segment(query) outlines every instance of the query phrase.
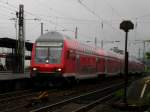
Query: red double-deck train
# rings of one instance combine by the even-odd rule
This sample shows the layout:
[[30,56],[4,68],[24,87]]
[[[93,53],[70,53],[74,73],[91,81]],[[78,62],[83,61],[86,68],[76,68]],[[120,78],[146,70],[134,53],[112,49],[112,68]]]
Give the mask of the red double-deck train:
[[[114,75],[123,74],[124,66],[124,56],[122,55],[117,54],[109,52],[107,52],[101,49],[97,49],[93,47],[91,47],[85,44],[82,44],[76,40],[74,40],[60,33],[52,31],[47,33],[43,35],[38,38],[33,46],[31,64],[31,77],[34,78],[43,79],[54,80],[54,78],[73,79],[80,79],[95,78],[101,76],[110,76]],[[134,60],[129,58],[129,73],[142,73],[144,70],[144,66],[142,63],[135,59]]]

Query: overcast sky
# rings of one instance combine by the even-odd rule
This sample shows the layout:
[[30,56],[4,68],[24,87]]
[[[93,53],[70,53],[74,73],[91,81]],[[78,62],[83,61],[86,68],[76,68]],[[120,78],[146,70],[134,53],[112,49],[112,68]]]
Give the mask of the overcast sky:
[[[103,48],[107,49],[118,46],[120,49],[124,49],[124,39],[125,33],[119,29],[120,23],[124,20],[129,19],[133,22],[135,26],[134,30],[129,32],[129,50],[132,55],[138,56],[139,48],[143,50],[141,42],[135,44],[134,40],[145,40],[150,39],[150,0],[79,0],[22,0],[0,0],[0,38],[5,37],[16,38],[15,23],[11,18],[15,18],[15,12],[18,11],[19,4],[24,4],[25,16],[25,21],[26,31],[25,29],[26,36],[26,40],[31,40],[33,43],[37,37],[40,36],[40,23],[43,22],[44,24],[44,32],[52,30],[56,30],[60,32],[68,35],[72,38],[74,38],[75,27],[78,27],[78,39],[82,42],[91,41],[89,44],[93,45],[95,36],[98,41],[98,46],[100,46],[100,40],[109,41],[107,40],[114,41],[119,40],[121,43],[105,43]],[[36,18],[41,21],[32,20]],[[148,44],[145,46],[148,47]],[[149,48],[146,49],[149,50]],[[141,50],[141,56],[142,52]]]

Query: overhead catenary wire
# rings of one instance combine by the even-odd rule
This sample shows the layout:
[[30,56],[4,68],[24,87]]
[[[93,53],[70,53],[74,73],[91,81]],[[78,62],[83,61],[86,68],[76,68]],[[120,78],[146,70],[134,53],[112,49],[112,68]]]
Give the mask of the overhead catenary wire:
[[[82,22],[84,23],[86,21],[88,25],[88,22],[100,22],[98,23],[102,24],[100,23],[101,19],[99,19],[100,16],[98,18],[98,19],[94,19],[90,20],[74,18],[70,17],[56,16],[49,16],[49,15],[47,16],[43,14],[44,15],[32,13],[33,12],[25,10],[25,13],[34,17],[41,19],[41,21],[44,21],[44,23],[49,24],[49,23],[55,25],[56,25],[62,28],[63,30],[64,28],[67,29],[60,23],[57,22],[59,21],[56,22],[51,19],[56,17],[58,19],[70,20],[73,21],[78,22],[78,24],[82,23]],[[10,8],[10,11],[14,11],[14,12],[19,8],[15,6],[8,2],[4,2],[3,0],[3,3],[11,7],[11,8],[8,7],[9,10]],[[103,18],[102,17],[103,21],[102,22],[104,28],[106,23],[108,26],[109,24],[110,28],[112,28],[116,33],[116,29],[112,26],[112,23],[111,23],[107,20]],[[145,20],[143,21],[142,20],[140,21],[138,18],[137,24],[140,22],[145,22],[145,23],[148,22],[146,23],[150,22],[147,20],[146,22]],[[117,11],[115,10],[116,15],[117,15]],[[95,11],[94,14],[95,12],[95,16],[97,15]],[[1,3],[2,0],[0,0]],[[115,20],[118,21],[120,20]],[[83,2],[82,0],[81,2]],[[5,8],[7,9],[7,7]],[[53,10],[55,10],[54,8]],[[114,19],[113,21],[115,21]],[[92,9],[91,10],[92,12]]]
[[[49,9],[47,10],[51,10],[55,12],[57,14],[62,16],[54,16],[56,15],[48,16],[48,17],[53,18],[57,19],[55,18],[60,19],[67,20],[81,22],[86,22],[84,21],[89,22],[97,22],[100,20],[96,19],[81,19],[73,17],[64,17],[64,14],[63,14],[59,11],[52,8],[47,5],[48,4],[43,3],[43,1],[37,0],[36,0],[37,2],[35,3],[39,2],[39,6],[44,6],[42,7]],[[45,16],[46,18],[46,15],[40,14],[37,15]],[[105,21],[104,18],[103,20]],[[108,21],[107,19],[106,21]],[[116,21],[115,19],[114,21]]]
[[[34,17],[37,17],[42,20],[41,21],[45,21],[45,23],[48,23],[48,24],[50,23],[54,25],[61,27],[61,28],[66,29],[65,27],[57,23],[57,22],[54,22],[51,20],[45,18],[46,18],[50,18],[43,15],[43,17],[41,17],[41,15],[39,16],[37,14],[31,13],[30,11],[27,11],[25,10],[25,13]],[[81,20],[81,19],[76,19],[76,18],[66,18],[66,17],[58,17],[57,15],[56,18],[61,18],[61,19],[70,19],[74,21],[75,20],[75,21],[88,21],[88,22],[92,22],[95,21],[96,22],[96,20]],[[18,9],[19,8],[7,2],[2,2],[3,3],[15,9],[14,10]],[[95,16],[96,16],[96,13],[95,13]],[[0,1],[1,2],[1,1]],[[46,18],[45,17],[46,17]],[[103,24],[104,24],[104,23]]]
[[[9,14],[14,15],[16,14],[14,12],[18,11],[13,8],[8,7],[2,4],[1,5],[1,0],[0,2],[0,8],[2,12],[2,10],[5,11],[7,10]],[[6,14],[6,13],[5,12],[5,14]]]
[[[17,11],[19,8],[11,4],[7,1],[5,2],[1,0],[0,1],[0,3],[2,3],[11,7],[12,9],[13,7],[13,10],[5,7],[7,10],[13,11]],[[89,20],[74,18],[69,18],[58,16],[54,16],[60,19],[70,19],[71,21],[71,19],[75,21],[90,21],[88,22],[93,21],[99,21],[97,20]],[[108,1],[103,1],[119,16],[119,17],[124,19],[118,11],[114,8],[112,6]],[[87,9],[88,8],[88,10],[94,14],[96,16],[98,16],[98,18],[104,19],[103,20],[104,22],[108,22],[108,20],[106,20],[103,18],[97,15],[96,13],[89,8],[84,4],[84,7],[85,5]],[[150,14],[146,14],[144,15],[138,16],[133,19],[139,18],[138,19],[140,18],[149,17],[150,17]],[[26,11],[24,12],[32,16],[35,16],[35,14],[34,14],[29,11],[24,10]],[[83,1],[85,0],[77,0],[81,3],[82,3],[83,6]],[[59,11],[54,10],[56,9],[50,8],[49,9],[53,10],[58,13]],[[5,6],[0,6],[3,7]],[[61,14],[60,12],[59,14]],[[142,22],[141,20],[140,22]],[[145,22],[144,20],[143,22]]]
[[44,3],[39,0],[35,0],[39,2],[40,1],[40,6],[41,4],[42,3],[44,5],[42,5],[45,9],[47,6],[47,9],[49,9],[53,11],[59,15],[62,15],[60,16],[50,16],[48,17],[53,17],[54,18],[66,20],[75,21],[84,21],[91,22],[95,21],[95,22],[99,20],[87,19],[81,19],[73,17],[64,17],[64,13],[63,15],[61,12],[49,7],[46,3],[45,5]]
[[[2,17],[6,17],[10,18],[12,16],[6,15],[8,14],[2,13],[0,11],[0,15],[2,15],[1,19],[2,21]],[[6,19],[5,18],[5,20],[6,20]]]
[[[6,4],[12,7],[12,8],[14,8],[14,9],[19,9],[11,4],[7,2],[2,2],[1,0],[0,2],[4,3],[4,4]],[[37,15],[25,10],[25,13],[29,14],[30,15],[35,17],[37,17]],[[55,25],[62,26],[57,23],[52,22],[52,20],[51,21],[49,21],[50,23],[55,24]],[[78,20],[81,21],[80,19],[74,19],[74,18],[71,18],[72,20]],[[63,17],[58,17],[58,18],[67,19]],[[91,20],[87,20],[87,21],[91,21]],[[96,16],[96,13],[95,13],[95,16]],[[41,17],[38,16],[41,19]],[[82,20],[82,21],[85,21],[85,20]],[[44,21],[45,21],[43,18]],[[46,20],[48,22],[48,21]],[[88,7],[87,7],[88,8]],[[90,10],[90,9],[89,9]],[[94,13],[94,12],[93,13]],[[93,21],[93,20],[92,21]]]
[[[39,16],[30,12],[30,13],[32,16],[36,16],[37,17],[38,16],[42,21],[47,21],[45,22],[50,23],[54,25],[59,26],[62,28],[67,30],[68,32],[67,28],[66,28],[63,26],[57,23],[52,21],[53,20],[47,19],[46,20],[44,15],[42,15],[44,17],[41,17],[41,16],[40,14],[40,18]],[[84,21],[86,20],[81,20]],[[87,20],[90,21],[91,21],[91,20]],[[79,32],[78,34],[80,34]],[[26,12],[27,12],[27,11],[26,10]],[[62,16],[62,18],[63,18],[63,17]],[[93,21],[94,20],[92,20],[92,21]]]
[[[19,7],[17,7],[11,4],[7,1],[8,2],[2,2],[4,1],[0,0],[0,3],[2,3],[11,7],[12,8],[14,8],[10,11],[15,11],[16,13],[19,9]],[[24,10],[25,13],[31,15],[32,16],[36,16],[34,14],[29,12],[29,11]],[[7,9],[9,10],[8,7]]]
[[8,2],[5,2],[1,0],[0,1],[0,2],[13,8],[17,10],[19,9],[19,8],[11,4],[7,1]]
[[124,20],[125,19],[119,12],[119,11],[114,8],[107,0],[102,0],[107,4],[108,8],[109,6],[111,10],[112,8],[113,13],[114,11],[116,15],[120,18],[122,19],[120,20]]
[[[13,8],[18,10],[19,9],[15,6],[7,2],[4,2],[0,1],[2,3],[10,6],[13,7]],[[34,17],[37,17],[37,15],[28,11],[25,10],[25,14],[26,13]],[[48,22],[50,22],[54,24],[56,24],[54,22],[50,21]],[[46,21],[49,21],[45,19],[43,19]],[[38,18],[40,19],[39,15]],[[15,11],[17,10],[12,10]]]
[[91,9],[80,0],[78,0],[78,3],[82,5],[85,9],[91,13],[96,17],[103,22],[104,25],[104,23],[110,26],[114,31],[118,33],[118,31],[120,35],[121,35],[119,31],[113,27],[111,23],[108,21],[107,21],[100,16],[94,11]]
[[[57,11],[54,9],[50,7],[46,4],[40,1],[41,0],[36,0],[36,3],[38,2],[40,6],[44,6],[42,7],[46,8],[51,11],[54,11],[56,14],[64,16],[63,15],[65,14],[63,14],[59,11]],[[57,16],[55,15],[55,17],[59,17]],[[34,1],[35,1],[35,0],[34,0]]]
[[145,14],[143,15],[137,16],[133,19],[137,19],[138,17],[138,19],[148,17],[150,17],[150,14]]

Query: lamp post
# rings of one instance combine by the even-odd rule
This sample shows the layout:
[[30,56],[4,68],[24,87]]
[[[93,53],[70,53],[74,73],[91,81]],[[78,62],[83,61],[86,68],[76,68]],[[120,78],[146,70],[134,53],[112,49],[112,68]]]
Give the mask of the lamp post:
[[125,36],[125,53],[124,68],[124,80],[125,84],[124,85],[124,103],[127,104],[127,91],[128,77],[128,53],[127,48],[128,34],[129,30],[134,28],[134,24],[130,21],[128,20],[126,20],[121,23],[120,24],[120,29],[124,31],[126,33]]

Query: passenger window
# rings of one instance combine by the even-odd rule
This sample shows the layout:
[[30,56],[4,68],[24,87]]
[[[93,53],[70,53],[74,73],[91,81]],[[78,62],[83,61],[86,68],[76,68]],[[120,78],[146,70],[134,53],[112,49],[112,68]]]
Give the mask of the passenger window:
[[67,59],[73,59],[74,61],[76,54],[75,56],[75,52],[73,50],[69,50],[67,53]]

